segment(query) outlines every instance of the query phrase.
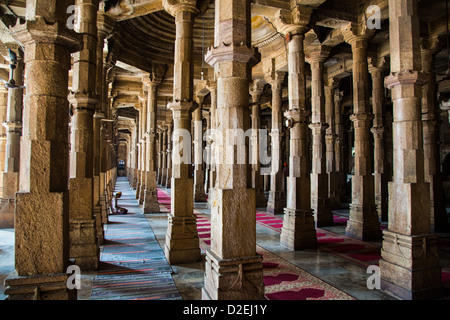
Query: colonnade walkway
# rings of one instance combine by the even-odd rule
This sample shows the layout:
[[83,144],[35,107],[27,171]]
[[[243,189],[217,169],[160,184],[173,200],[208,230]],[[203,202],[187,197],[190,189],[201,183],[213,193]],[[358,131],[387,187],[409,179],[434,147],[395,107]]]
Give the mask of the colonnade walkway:
[[[167,216],[170,209],[170,189],[158,187],[158,198],[161,208],[161,213],[144,215],[126,177],[118,177],[115,192],[121,191],[123,195],[119,202],[120,206],[128,209],[128,215],[109,215],[109,222],[106,226],[105,244],[102,248],[100,268],[92,285],[91,300],[128,299],[156,299],[160,300],[177,299],[200,300],[204,277],[204,259],[196,263],[175,265],[169,265],[164,255],[165,237],[167,230]],[[291,251],[279,245],[280,230],[282,225],[282,216],[269,214],[260,209],[257,212],[256,228],[257,232],[257,252],[263,256],[263,275],[265,287],[265,297],[270,300],[300,300],[311,299],[340,300],[359,299],[382,300],[394,298],[380,290],[371,290],[367,288],[368,266],[377,265],[380,257],[381,241],[364,242],[345,236],[345,227],[348,216],[347,210],[334,211],[334,227],[317,228],[318,248],[298,251]],[[197,218],[197,225],[203,259],[210,244],[210,212],[205,203],[195,203],[194,212]],[[450,238],[445,234],[440,237],[440,248],[439,252],[443,267],[443,282],[450,286]]]
[[182,298],[175,285],[171,275],[173,271],[166,259],[163,251],[159,245],[151,228],[144,215],[132,190],[129,186],[128,179],[119,176],[115,188],[115,192],[122,191],[122,196],[119,201],[119,205],[127,209],[127,214],[109,215],[109,222],[105,227],[105,242],[102,248],[98,273],[92,284],[91,300],[178,300]]

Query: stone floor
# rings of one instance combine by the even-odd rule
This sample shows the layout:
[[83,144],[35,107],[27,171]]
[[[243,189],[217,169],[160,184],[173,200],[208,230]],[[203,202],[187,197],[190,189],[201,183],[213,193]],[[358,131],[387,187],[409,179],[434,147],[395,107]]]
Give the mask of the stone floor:
[[[300,251],[291,251],[279,246],[279,233],[261,225],[256,225],[258,245],[308,272],[340,290],[359,300],[391,300],[395,298],[380,290],[368,290],[366,283],[368,276],[366,269],[347,260],[320,249],[318,250],[313,249]],[[173,279],[184,300],[200,300],[204,277],[204,261],[192,264],[172,265],[173,273]],[[6,277],[14,268],[14,229],[2,229],[0,233],[0,299],[5,299],[3,282]],[[145,215],[153,232],[160,246],[164,248],[167,225],[167,213]],[[79,300],[90,300],[92,285],[96,272],[82,274],[82,288],[78,293]],[[440,252],[441,265],[450,267],[450,253]],[[204,214],[210,214],[205,203],[195,203],[195,209]],[[345,234],[345,226],[333,226],[324,229],[340,234]],[[348,210],[341,210],[339,214],[348,214]],[[161,190],[170,192],[170,188]],[[168,210],[163,207],[163,212]],[[205,253],[202,251],[203,259]]]

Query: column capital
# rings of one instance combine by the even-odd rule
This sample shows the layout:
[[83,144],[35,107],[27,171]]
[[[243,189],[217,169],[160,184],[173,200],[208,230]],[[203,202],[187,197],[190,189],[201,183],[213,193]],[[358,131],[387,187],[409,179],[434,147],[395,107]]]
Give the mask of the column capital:
[[[24,23],[20,25],[20,19],[14,27],[10,28],[11,35],[20,43],[26,46],[33,43],[52,43],[59,44],[68,49],[72,53],[82,50],[82,35],[75,32],[75,31],[68,29],[66,25],[62,25],[62,23],[58,23],[48,24],[44,17],[36,16],[34,20],[28,20]],[[30,57],[30,52],[32,52],[35,56],[41,52],[26,51],[25,60],[29,60],[37,57]]]
[[306,55],[306,59],[304,60],[310,64],[317,62],[325,62],[329,56],[331,49],[330,47],[321,45],[316,45],[318,46],[313,46],[309,47],[309,50],[305,50]]
[[352,46],[356,45],[358,42],[366,42],[365,47],[367,47],[367,41],[371,38],[372,38],[375,33],[375,29],[369,29],[366,24],[360,24],[350,23],[345,26],[341,28],[342,34],[344,38],[344,41],[351,45]]
[[206,87],[210,92],[214,90],[217,90],[217,81],[207,80],[206,85]]
[[422,36],[421,39],[421,49],[422,53],[427,52],[432,55],[434,55],[440,51],[444,46],[445,42],[443,38],[437,36],[433,37]]
[[297,109],[292,109],[287,111],[284,113],[284,117],[288,119],[286,123],[287,128],[288,127],[292,127],[294,123],[302,123],[307,124],[308,118],[311,114],[311,111],[310,111],[306,109],[299,109],[295,108]]
[[325,89],[334,90],[337,88],[338,88],[339,84],[340,81],[337,79],[333,77],[327,77],[325,80]]
[[249,87],[249,91],[252,97],[253,101],[254,102],[258,102],[260,97],[263,92],[264,88],[264,81],[261,79],[255,79],[254,81],[250,83]]
[[197,0],[162,0],[162,3],[165,10],[166,11],[173,16],[175,16],[179,11],[189,12],[195,15],[199,13],[199,11],[196,7]]
[[372,76],[373,77],[382,77],[381,73],[387,66],[389,62],[389,58],[387,57],[369,57],[368,60],[368,68],[369,72]]
[[157,74],[156,72],[151,72],[153,73],[145,74],[142,77],[142,81],[145,86],[152,89],[156,88],[159,84],[160,85],[163,79],[162,75]]
[[370,129],[372,133],[374,136],[374,138],[383,138],[384,129],[386,129],[382,126],[376,126],[378,127],[373,127]]
[[97,31],[99,40],[101,39],[105,39],[113,30],[115,26],[115,21],[103,12],[102,11],[98,11],[97,16]]
[[313,11],[312,7],[297,5],[291,10],[280,9],[277,14],[276,18],[271,20],[274,25],[278,31],[286,36],[286,40],[289,42],[294,35],[299,35],[303,36],[310,28],[310,19]]
[[427,78],[426,74],[422,73],[418,71],[410,70],[406,70],[401,72],[392,72],[389,76],[385,78],[385,86],[390,90],[397,86],[402,85],[414,84],[421,85],[425,84],[428,79]]
[[270,84],[273,87],[271,88],[281,89],[281,86],[284,81],[286,73],[287,72],[281,71],[273,71],[269,73],[267,73],[264,77],[266,82]]
[[207,52],[205,56],[205,62],[213,67],[219,62],[226,61],[230,61],[244,63],[249,63],[257,54],[257,49],[252,47],[248,47],[247,45],[242,43],[238,44],[231,43],[229,44],[221,43],[218,47],[210,48]]

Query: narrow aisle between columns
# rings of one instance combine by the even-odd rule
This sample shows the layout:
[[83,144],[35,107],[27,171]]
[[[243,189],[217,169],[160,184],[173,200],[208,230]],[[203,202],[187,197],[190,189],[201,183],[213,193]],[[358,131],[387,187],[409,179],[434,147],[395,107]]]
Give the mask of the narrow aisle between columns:
[[114,192],[122,191],[122,196],[119,200],[118,205],[127,209],[129,213],[122,215],[110,215],[105,234],[105,243],[102,249],[98,273],[93,285],[91,300],[180,300],[181,296],[178,291],[171,276],[172,270],[166,259],[163,251],[157,241],[154,234],[140,208],[134,194],[129,186],[128,180],[124,177],[118,177]]

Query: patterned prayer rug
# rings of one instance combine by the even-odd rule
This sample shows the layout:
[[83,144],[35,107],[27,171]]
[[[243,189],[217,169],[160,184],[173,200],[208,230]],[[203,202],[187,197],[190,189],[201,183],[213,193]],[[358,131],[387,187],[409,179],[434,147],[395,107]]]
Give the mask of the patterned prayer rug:
[[[381,247],[377,245],[334,233],[317,227],[316,232],[319,250],[324,250],[332,254],[350,261],[365,268],[371,265],[378,265],[379,259],[381,259]],[[259,224],[277,232],[281,232],[283,221],[281,217],[264,212],[259,211],[256,215],[257,224]],[[450,267],[443,267],[441,276],[442,282],[446,288],[447,292],[446,296],[450,298]],[[438,249],[441,251],[450,252],[450,239],[438,236]],[[334,221],[336,225],[346,225],[348,218],[342,215],[334,214]],[[384,229],[387,227],[383,224],[380,228]]]
[[[354,298],[305,271],[259,246],[257,246],[257,253],[263,256],[263,280],[265,288],[265,297],[270,300],[354,300]],[[197,218],[197,224],[198,234],[200,241],[200,247],[204,250],[209,249],[211,242],[211,226],[209,216],[195,211]]]

